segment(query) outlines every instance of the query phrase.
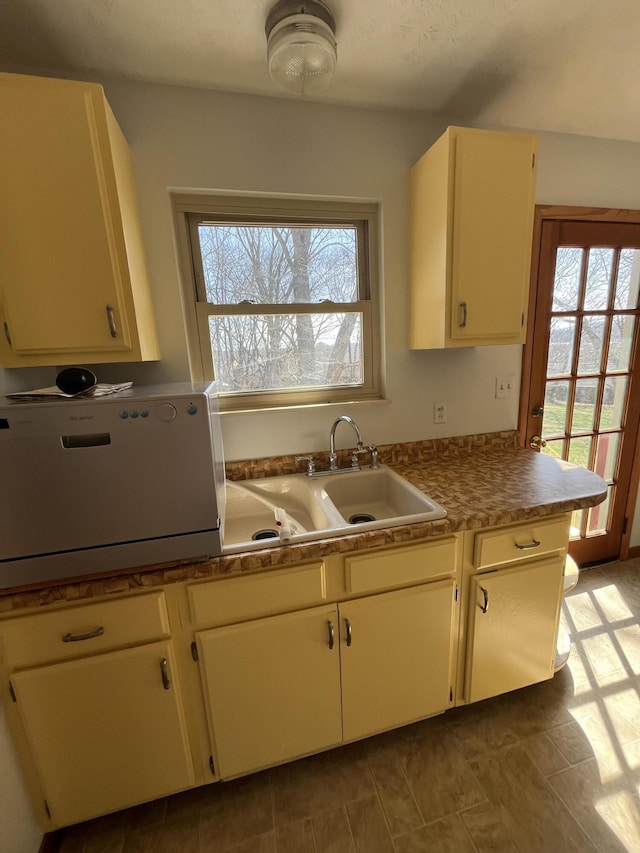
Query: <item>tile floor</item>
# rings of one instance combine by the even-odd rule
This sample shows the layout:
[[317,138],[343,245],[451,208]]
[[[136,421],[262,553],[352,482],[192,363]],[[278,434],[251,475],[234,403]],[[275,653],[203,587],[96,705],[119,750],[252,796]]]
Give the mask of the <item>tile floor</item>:
[[343,853],[412,853],[416,851],[463,853],[598,851],[640,851],[640,559],[583,570],[577,588],[565,599],[563,620],[573,639],[570,663],[550,681],[467,707],[365,741],[232,782],[207,786],[67,829],[60,839],[59,853]]

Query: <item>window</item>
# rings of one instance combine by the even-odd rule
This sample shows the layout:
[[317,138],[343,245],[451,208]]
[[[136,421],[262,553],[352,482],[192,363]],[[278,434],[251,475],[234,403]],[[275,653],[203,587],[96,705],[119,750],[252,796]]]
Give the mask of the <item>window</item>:
[[376,295],[377,205],[366,203],[339,203],[291,199],[195,196],[174,198],[183,262],[191,367],[194,378],[215,378],[220,383],[220,409],[243,409],[379,398],[379,320]]

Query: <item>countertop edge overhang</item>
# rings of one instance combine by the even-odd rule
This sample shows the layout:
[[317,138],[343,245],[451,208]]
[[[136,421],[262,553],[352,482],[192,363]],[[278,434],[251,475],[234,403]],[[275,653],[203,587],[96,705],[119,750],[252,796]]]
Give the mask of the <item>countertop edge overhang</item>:
[[[60,580],[30,587],[5,589],[0,596],[0,616],[14,615],[19,611],[65,602],[69,603],[189,580],[235,576],[241,573],[283,568],[332,555],[392,545],[404,545],[462,531],[504,525],[592,507],[606,500],[607,484],[597,474],[536,452],[516,447],[514,432],[484,435],[485,442],[474,436],[439,441],[449,442],[441,452],[431,452],[437,441],[388,446],[381,460],[446,508],[448,513],[445,519],[371,531],[291,545],[282,545],[224,556],[200,563],[152,566],[70,581]],[[237,469],[244,463],[230,463]]]

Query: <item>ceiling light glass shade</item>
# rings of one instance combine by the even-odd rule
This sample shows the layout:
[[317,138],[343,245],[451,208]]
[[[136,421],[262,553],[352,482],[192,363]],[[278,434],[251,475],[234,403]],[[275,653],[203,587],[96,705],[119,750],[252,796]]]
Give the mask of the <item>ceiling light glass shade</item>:
[[314,15],[296,14],[287,17],[275,24],[268,34],[267,53],[269,72],[273,80],[288,91],[299,95],[312,94],[324,88],[331,79],[335,70],[337,58],[337,47],[332,27]]

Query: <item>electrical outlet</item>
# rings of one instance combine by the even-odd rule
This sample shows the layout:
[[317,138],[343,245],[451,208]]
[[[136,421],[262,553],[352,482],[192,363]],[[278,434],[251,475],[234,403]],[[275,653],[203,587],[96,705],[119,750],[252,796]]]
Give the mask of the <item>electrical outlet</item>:
[[447,421],[447,404],[444,402],[435,402],[434,405],[434,411],[433,420],[434,424],[445,424]]
[[513,389],[513,384],[514,378],[512,374],[508,375],[496,376],[495,393],[495,398],[500,399],[510,397]]

